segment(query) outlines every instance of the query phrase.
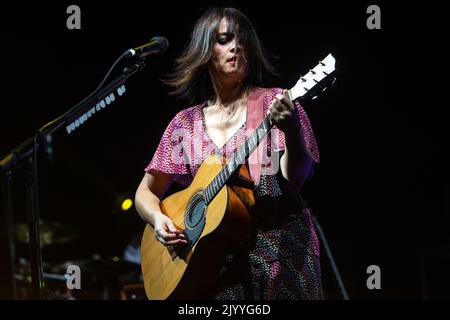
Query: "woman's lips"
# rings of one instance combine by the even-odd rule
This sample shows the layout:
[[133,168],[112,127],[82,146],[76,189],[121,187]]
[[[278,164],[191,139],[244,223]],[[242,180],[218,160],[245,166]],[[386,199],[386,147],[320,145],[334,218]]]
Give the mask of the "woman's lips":
[[233,57],[227,60],[227,62],[234,65],[236,62],[236,56]]

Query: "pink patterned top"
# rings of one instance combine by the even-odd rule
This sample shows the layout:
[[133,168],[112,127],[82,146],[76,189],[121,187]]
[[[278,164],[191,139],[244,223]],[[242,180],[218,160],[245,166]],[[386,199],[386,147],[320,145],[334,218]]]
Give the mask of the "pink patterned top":
[[[146,173],[154,170],[174,175],[174,180],[183,185],[188,187],[201,164],[209,155],[214,154],[229,158],[247,138],[246,133],[247,128],[245,124],[220,148],[213,143],[206,130],[204,119],[203,107],[207,104],[203,103],[183,110],[176,114],[166,129],[161,139],[158,147],[151,161],[145,169]],[[261,180],[256,192],[262,195],[278,196],[280,192],[276,185],[275,176],[278,170],[268,170],[278,165],[279,156],[273,161],[272,152],[283,152],[285,147],[285,138],[283,132],[274,127],[268,135],[266,150],[263,157]],[[320,162],[316,141],[307,114],[297,101],[296,104],[304,135],[305,143],[315,162]],[[281,93],[283,89],[277,88],[268,89],[264,97],[264,111],[267,112],[276,94]]]

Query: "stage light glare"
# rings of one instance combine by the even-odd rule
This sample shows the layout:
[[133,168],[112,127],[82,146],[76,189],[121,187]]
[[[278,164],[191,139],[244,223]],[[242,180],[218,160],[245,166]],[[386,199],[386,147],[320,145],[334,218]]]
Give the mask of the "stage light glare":
[[133,205],[133,201],[131,199],[127,198],[128,199],[123,200],[121,206],[121,208],[124,212],[125,211],[129,210],[132,206]]

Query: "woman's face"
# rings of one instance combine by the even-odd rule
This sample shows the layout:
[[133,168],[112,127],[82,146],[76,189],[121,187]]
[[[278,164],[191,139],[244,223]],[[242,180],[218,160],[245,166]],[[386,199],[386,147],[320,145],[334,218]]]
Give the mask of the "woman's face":
[[236,42],[235,35],[227,32],[227,22],[224,17],[221,21],[218,36],[213,48],[213,53],[210,65],[214,76],[224,79],[239,82],[245,78],[246,68],[244,61],[242,48],[239,47]]

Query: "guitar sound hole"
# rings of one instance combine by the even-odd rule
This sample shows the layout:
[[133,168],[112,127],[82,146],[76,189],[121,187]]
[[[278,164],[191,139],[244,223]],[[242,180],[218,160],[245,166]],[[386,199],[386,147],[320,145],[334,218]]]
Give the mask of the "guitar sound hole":
[[185,220],[185,224],[187,229],[193,229],[197,227],[204,219],[204,215],[206,204],[204,199],[202,195],[201,194],[197,194],[192,197],[192,198],[188,206],[186,213]]

